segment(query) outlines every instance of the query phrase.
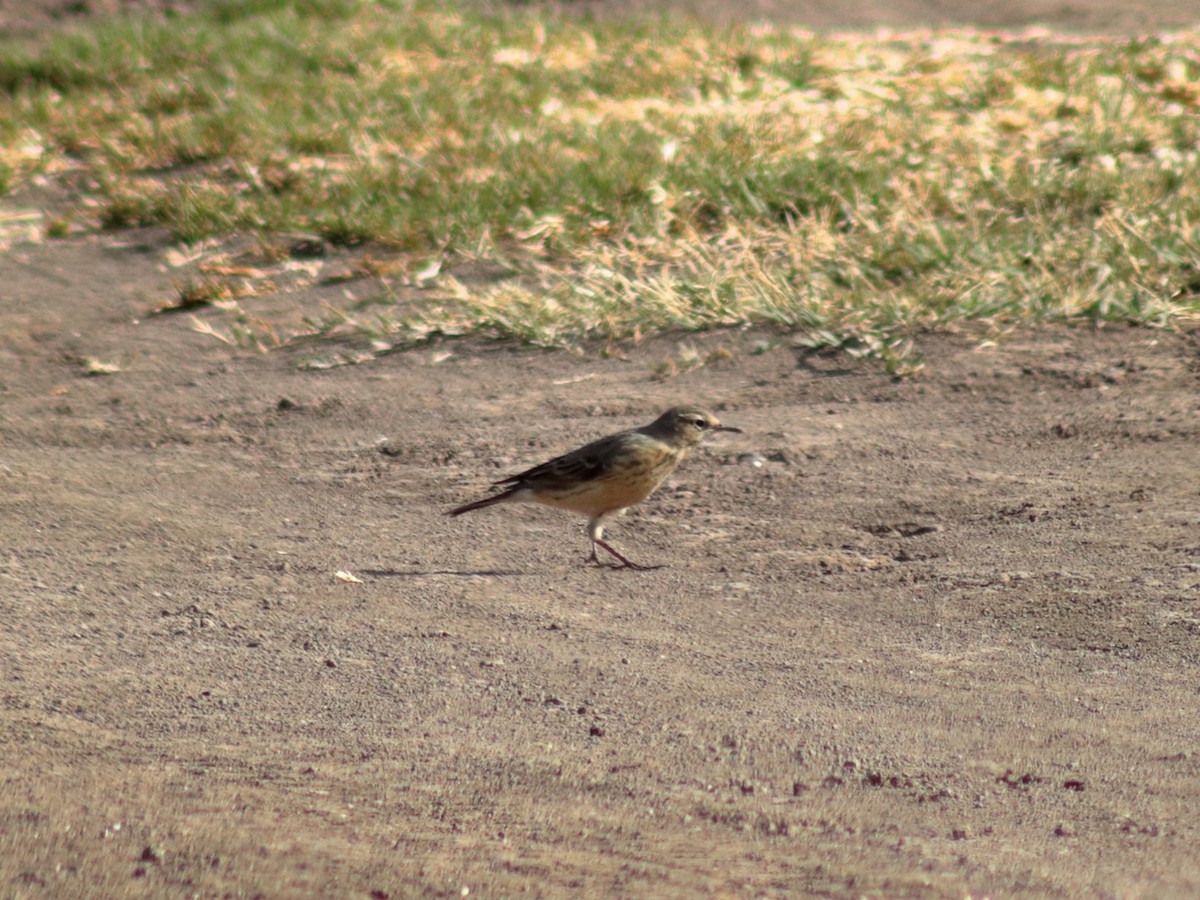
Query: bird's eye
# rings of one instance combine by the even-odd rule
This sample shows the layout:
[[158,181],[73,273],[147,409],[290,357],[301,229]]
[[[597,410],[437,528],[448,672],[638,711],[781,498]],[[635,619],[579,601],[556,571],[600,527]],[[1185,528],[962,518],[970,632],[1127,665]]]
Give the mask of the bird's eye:
[[693,423],[698,429],[702,430],[706,429],[709,425],[708,421],[702,418],[696,418]]

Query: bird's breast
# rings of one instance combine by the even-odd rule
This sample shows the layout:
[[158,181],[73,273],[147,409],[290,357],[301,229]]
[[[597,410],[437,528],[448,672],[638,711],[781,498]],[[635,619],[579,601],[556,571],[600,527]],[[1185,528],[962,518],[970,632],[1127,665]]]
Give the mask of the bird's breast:
[[682,455],[660,442],[646,441],[617,449],[602,474],[574,485],[562,486],[561,490],[541,492],[536,500],[544,504],[593,516],[634,505],[652,493],[673,470]]

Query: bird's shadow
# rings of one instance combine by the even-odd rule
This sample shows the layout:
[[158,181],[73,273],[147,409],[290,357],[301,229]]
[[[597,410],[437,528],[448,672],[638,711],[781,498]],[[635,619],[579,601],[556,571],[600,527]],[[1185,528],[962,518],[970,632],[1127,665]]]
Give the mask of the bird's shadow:
[[409,570],[387,569],[365,569],[358,570],[361,575],[378,578],[400,578],[441,576],[456,577],[486,577],[518,576],[525,573],[514,570],[491,569],[473,570]]
[[[509,577],[529,574],[516,570],[492,569],[468,570],[444,570],[440,569],[420,570],[377,569],[355,570],[363,576],[378,578],[456,577]],[[667,567],[662,565],[650,566],[628,566],[605,563],[584,564],[583,568],[591,569],[621,571],[652,571]]]

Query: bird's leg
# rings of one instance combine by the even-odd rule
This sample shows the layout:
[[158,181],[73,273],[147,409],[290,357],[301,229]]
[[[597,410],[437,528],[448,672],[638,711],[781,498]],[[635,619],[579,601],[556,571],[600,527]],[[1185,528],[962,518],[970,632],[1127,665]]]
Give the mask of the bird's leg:
[[606,565],[601,562],[597,555],[596,544],[600,542],[603,533],[605,516],[602,514],[592,518],[588,524],[587,532],[591,546],[591,555],[585,560],[585,564],[594,565],[598,567]]
[[625,509],[620,509],[607,512],[593,518],[588,524],[588,535],[592,545],[592,552],[587,562],[599,566],[605,565],[598,557],[596,549],[599,545],[622,564],[613,568],[625,568],[637,571],[649,571],[655,569],[662,568],[662,566],[642,566],[631,561],[617,551],[602,539],[605,521],[608,517],[622,513]]
[[663,565],[646,566],[635,563],[631,561],[621,554],[600,538],[592,538],[593,547],[590,561],[594,561],[597,565],[601,565],[596,553],[596,545],[604,549],[622,564],[616,568],[625,568],[636,571],[648,571],[663,568]]

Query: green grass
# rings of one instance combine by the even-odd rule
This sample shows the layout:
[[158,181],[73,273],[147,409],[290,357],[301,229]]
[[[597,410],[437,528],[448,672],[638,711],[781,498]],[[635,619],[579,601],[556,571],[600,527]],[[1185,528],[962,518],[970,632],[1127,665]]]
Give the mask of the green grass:
[[1132,41],[1037,47],[965,32],[894,39],[816,37],[783,29],[714,29],[676,19],[589,21],[520,10],[488,15],[438,2],[218,3],[204,12],[158,22],[112,22],[56,36],[37,47],[0,46],[0,190],[10,190],[38,172],[88,185],[94,204],[78,211],[98,228],[160,222],[184,242],[237,231],[314,232],[338,242],[381,241],[402,252],[454,262],[465,255],[500,261],[518,276],[483,288],[438,277],[420,309],[372,301],[368,312],[340,309],[314,328],[325,333],[360,329],[382,346],[397,346],[435,334],[492,334],[546,346],[756,323],[801,330],[810,342],[878,356],[899,372],[913,368],[908,339],[925,329],[1079,319],[1163,326],[1200,315],[1200,33]]

